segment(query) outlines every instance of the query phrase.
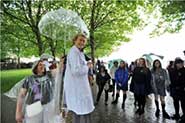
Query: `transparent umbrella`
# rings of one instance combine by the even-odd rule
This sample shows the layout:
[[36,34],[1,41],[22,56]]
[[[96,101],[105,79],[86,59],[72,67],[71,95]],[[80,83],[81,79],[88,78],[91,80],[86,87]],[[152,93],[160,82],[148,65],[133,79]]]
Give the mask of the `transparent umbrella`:
[[[59,40],[64,42],[64,50],[66,47],[66,41],[72,41],[72,38],[79,33],[85,34],[88,38],[89,36],[89,32],[87,27],[83,20],[81,18],[76,12],[62,8],[60,8],[60,9],[48,12],[42,17],[39,23],[38,27],[41,34],[54,40]],[[63,87],[63,76],[59,66],[57,74],[55,78],[55,84],[53,100],[53,104],[54,108],[53,109],[55,110],[53,115],[55,116],[55,113],[57,117],[57,113],[58,114],[61,107],[60,106],[60,101],[63,102],[64,102]]]
[[[77,13],[73,11],[62,8],[60,8],[60,9],[48,12],[42,17],[40,21],[38,26],[41,34],[54,40],[60,40],[65,42],[63,43],[66,44],[65,41],[71,41],[74,36],[79,33],[83,33],[84,34],[88,37],[89,37],[89,31],[85,23]],[[66,47],[65,45],[63,46]]]

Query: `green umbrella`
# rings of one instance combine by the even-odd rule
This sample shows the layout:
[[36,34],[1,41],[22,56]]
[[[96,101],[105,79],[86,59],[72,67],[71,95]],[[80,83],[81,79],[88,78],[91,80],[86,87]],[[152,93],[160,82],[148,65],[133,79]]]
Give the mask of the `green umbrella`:
[[122,61],[124,60],[121,59],[115,59],[108,61],[108,68],[110,69],[113,65],[113,64],[116,60],[119,64],[121,60]]

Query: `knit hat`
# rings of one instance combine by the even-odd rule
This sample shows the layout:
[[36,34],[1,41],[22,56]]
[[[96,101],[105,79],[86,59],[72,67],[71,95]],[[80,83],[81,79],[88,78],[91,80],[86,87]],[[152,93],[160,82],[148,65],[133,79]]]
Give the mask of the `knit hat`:
[[175,60],[175,64],[184,63],[184,61],[180,58],[176,58]]

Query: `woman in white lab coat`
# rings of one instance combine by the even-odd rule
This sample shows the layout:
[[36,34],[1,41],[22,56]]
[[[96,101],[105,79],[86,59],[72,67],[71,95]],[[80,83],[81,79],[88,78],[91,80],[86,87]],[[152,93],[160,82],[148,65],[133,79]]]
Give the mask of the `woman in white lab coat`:
[[93,101],[92,94],[88,79],[88,72],[89,64],[86,62],[85,57],[83,51],[84,48],[87,40],[86,36],[82,34],[78,34],[73,40],[74,45],[73,45],[68,54],[67,58],[67,62],[65,74],[64,79],[64,89],[65,97],[67,108],[70,112],[71,110],[73,114],[73,123],[90,123],[91,121],[90,115],[93,111],[94,110],[94,106]]

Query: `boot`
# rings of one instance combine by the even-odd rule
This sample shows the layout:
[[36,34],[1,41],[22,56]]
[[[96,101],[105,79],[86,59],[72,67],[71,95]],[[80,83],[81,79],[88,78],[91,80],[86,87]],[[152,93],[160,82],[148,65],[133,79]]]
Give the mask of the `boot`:
[[137,106],[137,104],[135,100],[134,103],[135,109]]
[[123,98],[122,109],[126,108],[125,107],[125,101],[127,97],[126,93],[125,95],[124,93]]
[[172,117],[172,119],[178,121],[180,119],[179,110],[179,100],[175,98],[173,98],[173,102],[175,110],[175,113]]
[[114,97],[115,93],[114,87],[113,88],[113,92],[112,90],[113,94],[112,92],[112,97]]
[[146,100],[145,96],[141,96],[140,98],[141,98],[140,102],[141,100],[141,109],[139,113],[139,115],[145,114],[144,113],[145,105],[146,101],[145,98]]
[[138,105],[138,102],[136,94],[134,94],[134,105],[136,109]]
[[165,109],[165,104],[161,104],[162,106],[163,118],[170,119],[172,118],[168,115],[168,114]]
[[159,108],[159,104],[157,100],[155,100],[156,110],[155,115],[158,119],[160,111]]
[[144,113],[144,109],[143,108],[139,111],[139,115],[145,114]]
[[138,102],[138,108],[135,113],[138,114],[141,110],[141,98],[137,98]]
[[179,123],[185,123],[185,115],[184,115],[180,118]]
[[174,114],[172,117],[173,120],[177,120],[178,121],[180,119],[180,115],[178,114]]
[[138,114],[139,113],[141,109],[139,108],[138,108],[135,113]]
[[142,105],[141,110],[140,108],[139,115],[145,114],[144,113],[144,105]]
[[119,93],[116,94],[116,99],[111,103],[113,104],[117,104],[118,103]]

